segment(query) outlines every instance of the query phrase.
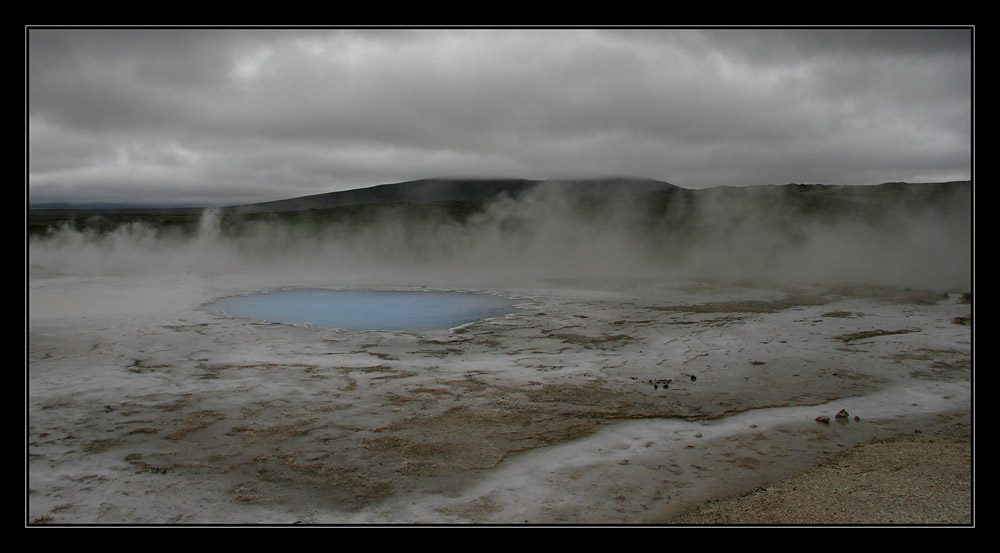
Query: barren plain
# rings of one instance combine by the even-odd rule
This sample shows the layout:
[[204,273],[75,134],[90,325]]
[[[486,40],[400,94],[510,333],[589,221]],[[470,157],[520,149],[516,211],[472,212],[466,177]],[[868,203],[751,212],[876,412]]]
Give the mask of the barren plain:
[[[32,524],[627,524],[804,523],[791,515],[741,520],[718,515],[719,499],[759,494],[813,467],[830,466],[846,451],[898,436],[960,436],[967,449],[972,421],[971,304],[959,294],[936,294],[892,288],[821,288],[702,282],[540,280],[528,286],[449,288],[501,295],[516,302],[518,312],[443,332],[352,332],[234,318],[204,307],[218,297],[288,286],[288,280],[273,276],[183,274],[94,276],[37,272],[30,278],[27,393],[27,523]],[[963,481],[946,487],[968,506],[912,519],[889,521],[861,516],[847,523],[972,524],[970,462]],[[365,287],[316,275],[297,279],[296,286]],[[844,523],[844,519],[819,516],[807,524]],[[713,505],[716,517],[691,511]]]

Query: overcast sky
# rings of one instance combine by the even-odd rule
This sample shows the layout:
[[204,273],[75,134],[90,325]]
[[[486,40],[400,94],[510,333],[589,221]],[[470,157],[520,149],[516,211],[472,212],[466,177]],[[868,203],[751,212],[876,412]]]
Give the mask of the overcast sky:
[[968,29],[646,29],[26,29],[26,34],[26,101],[28,194],[30,201],[125,201],[231,205],[439,176],[569,178],[619,175],[656,178],[685,187],[797,183],[874,184],[889,181],[934,181],[972,178],[972,31]]

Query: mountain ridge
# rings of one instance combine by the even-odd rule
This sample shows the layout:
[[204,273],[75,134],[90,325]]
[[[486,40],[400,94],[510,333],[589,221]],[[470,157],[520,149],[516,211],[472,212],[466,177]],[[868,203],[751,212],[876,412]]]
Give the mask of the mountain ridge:
[[[790,220],[793,215],[810,218],[812,222],[842,220],[876,221],[901,208],[911,213],[941,213],[950,210],[972,219],[975,187],[970,180],[929,183],[892,182],[869,185],[802,184],[773,184],[689,189],[661,181],[613,177],[580,181],[545,181],[525,179],[426,179],[240,206],[193,208],[46,208],[28,207],[26,230],[30,236],[44,235],[64,227],[107,233],[128,224],[142,223],[163,232],[195,233],[202,227],[206,209],[217,214],[223,228],[238,234],[250,225],[267,223],[310,226],[342,224],[354,229],[366,225],[378,226],[388,220],[406,220],[412,223],[462,225],[495,206],[501,197],[513,200],[508,207],[543,218],[554,217],[536,202],[523,202],[525,198],[544,199],[544,195],[535,196],[527,194],[545,184],[562,196],[548,207],[573,209],[580,218],[595,217],[625,207],[631,220],[624,224],[669,227],[672,231],[704,227],[704,214],[727,212],[726,225],[753,216]],[[575,190],[581,195],[569,198],[565,194]],[[621,197],[627,201],[620,204],[613,201]],[[624,188],[634,193],[621,193]]]
[[586,179],[553,179],[545,180],[510,178],[428,178],[347,190],[316,194],[293,198],[224,207],[223,212],[239,214],[266,212],[282,212],[380,204],[424,204],[449,201],[478,201],[491,200],[506,196],[517,198],[531,191],[548,190],[562,193],[599,196],[603,195],[659,192],[681,188],[670,183],[653,179],[630,177],[606,177]]

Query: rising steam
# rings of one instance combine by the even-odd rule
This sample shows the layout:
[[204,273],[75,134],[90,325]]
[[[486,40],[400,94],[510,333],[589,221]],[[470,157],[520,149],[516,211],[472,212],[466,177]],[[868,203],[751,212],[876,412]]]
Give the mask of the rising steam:
[[225,229],[223,213],[207,209],[195,234],[171,233],[137,223],[104,233],[63,228],[29,240],[28,259],[31,270],[59,273],[226,272],[270,272],[323,271],[332,275],[391,275],[398,280],[485,278],[519,281],[546,278],[649,278],[762,280],[789,283],[859,283],[941,289],[970,289],[972,278],[971,200],[966,192],[941,203],[909,205],[879,212],[878,218],[803,212],[772,194],[702,194],[697,199],[672,202],[665,212],[651,216],[639,197],[582,204],[564,195],[541,192],[497,200],[461,222],[442,216],[409,217],[405,210],[386,209],[365,225],[303,218],[294,223],[268,219],[242,224],[237,232]]

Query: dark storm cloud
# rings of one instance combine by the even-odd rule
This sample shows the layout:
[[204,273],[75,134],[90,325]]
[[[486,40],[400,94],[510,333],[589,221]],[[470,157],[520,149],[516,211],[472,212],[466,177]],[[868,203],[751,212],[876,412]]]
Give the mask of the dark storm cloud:
[[654,177],[688,187],[795,182],[874,183],[886,181],[969,178],[971,147],[971,31],[959,30],[459,30],[117,30],[30,29],[27,34],[30,193],[32,201],[63,199],[152,199],[239,203],[434,176],[582,177],[621,174]]

